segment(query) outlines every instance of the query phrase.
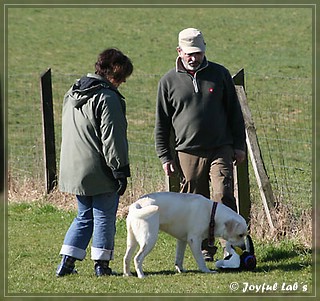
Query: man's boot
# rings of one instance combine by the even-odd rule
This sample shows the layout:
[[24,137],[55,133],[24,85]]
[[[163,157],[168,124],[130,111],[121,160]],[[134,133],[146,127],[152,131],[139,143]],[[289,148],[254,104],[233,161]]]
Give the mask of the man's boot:
[[215,255],[217,251],[217,247],[215,246],[209,246],[208,243],[208,239],[206,239],[202,241],[202,247],[201,245],[202,253],[203,257],[205,261],[209,262],[213,262],[214,260],[214,255]]

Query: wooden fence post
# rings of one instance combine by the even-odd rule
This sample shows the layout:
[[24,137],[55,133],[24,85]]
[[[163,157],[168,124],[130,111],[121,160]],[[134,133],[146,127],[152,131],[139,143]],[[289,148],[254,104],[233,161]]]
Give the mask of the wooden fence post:
[[274,231],[276,222],[274,215],[274,198],[272,189],[264,164],[261,153],[255,128],[247,102],[246,95],[243,86],[236,86],[236,88],[239,99],[244,117],[246,129],[246,142],[251,161],[254,171],[257,182],[265,211],[269,225],[272,231]]
[[50,193],[56,185],[57,178],[56,169],[56,153],[55,146],[54,123],[53,107],[52,88],[51,70],[49,67],[40,77],[41,103],[42,101],[42,117],[43,139],[44,162],[45,174],[45,185],[46,193]]
[[[165,175],[165,183],[166,189],[167,191],[176,192],[180,192],[180,176],[178,171],[176,171],[170,176]],[[174,132],[175,131],[171,130],[170,135],[170,144],[171,156],[176,160],[175,141],[175,137]]]
[[[246,156],[244,161],[239,165],[235,167],[234,177],[235,181],[235,195],[237,202],[238,213],[244,217],[248,224],[250,220],[251,204],[250,193],[249,174],[248,167],[248,162],[247,147],[246,149]],[[245,91],[245,80],[244,69],[240,69],[233,77],[234,85],[242,86]]]

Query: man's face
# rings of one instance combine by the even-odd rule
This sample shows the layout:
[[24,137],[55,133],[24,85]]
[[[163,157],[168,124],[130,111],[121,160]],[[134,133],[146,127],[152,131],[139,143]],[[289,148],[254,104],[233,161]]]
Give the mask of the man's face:
[[179,47],[177,49],[179,56],[181,59],[185,68],[188,70],[192,71],[196,71],[199,68],[203,61],[204,60],[205,52],[186,53]]

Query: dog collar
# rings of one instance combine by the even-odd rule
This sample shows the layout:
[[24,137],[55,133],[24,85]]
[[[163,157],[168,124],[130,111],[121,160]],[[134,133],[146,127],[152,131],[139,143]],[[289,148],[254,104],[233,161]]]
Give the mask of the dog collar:
[[213,247],[214,245],[215,239],[214,235],[215,219],[214,221],[217,205],[218,203],[214,201],[213,203],[211,215],[210,220],[209,227],[208,244],[209,247]]

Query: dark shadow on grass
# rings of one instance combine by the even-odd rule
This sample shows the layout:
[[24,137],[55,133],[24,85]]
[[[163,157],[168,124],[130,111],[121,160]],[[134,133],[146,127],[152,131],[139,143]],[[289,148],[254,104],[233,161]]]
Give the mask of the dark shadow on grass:
[[267,272],[275,270],[290,271],[299,271],[304,269],[309,266],[311,265],[308,263],[294,262],[296,263],[268,263],[258,265],[256,269],[256,272]]
[[[188,274],[205,274],[199,270],[186,270],[186,271],[182,273],[178,273],[177,271],[173,270],[161,270],[159,271],[144,271],[145,276],[160,275],[174,275],[179,274],[183,275]],[[133,277],[137,277],[137,273],[136,272],[132,272]],[[120,276],[123,276],[123,273],[119,273],[116,275]],[[214,271],[216,271],[215,269]],[[215,274],[217,274],[216,272]]]
[[286,264],[282,263],[274,263],[270,264],[266,263],[264,264],[258,264],[256,268],[255,269],[251,271],[235,269],[219,269],[219,273],[239,273],[243,272],[256,273],[263,273],[272,271],[276,270],[289,271],[299,271],[305,269],[310,264],[290,263]]
[[[169,270],[150,272],[144,272],[145,275],[172,275],[179,274],[183,275],[190,274],[207,274],[199,270],[195,269],[189,269],[191,270],[186,270],[182,273],[178,273],[177,271],[173,270]],[[220,271],[221,270],[215,269],[210,268],[210,270],[215,272],[216,273],[212,273],[213,276],[214,275],[218,274]],[[207,273],[208,275],[212,275],[211,274],[211,273]]]
[[287,259],[297,257],[301,255],[302,254],[311,254],[312,252],[312,250],[311,249],[297,250],[284,250],[279,248],[276,249],[272,249],[268,252],[266,256],[264,256],[259,260],[262,262],[266,262],[278,260]]
[[155,271],[145,272],[143,273],[147,276],[148,275],[173,275],[178,273],[174,270],[159,270],[161,271]]
[[[298,262],[294,263],[268,263],[259,263],[255,269],[251,271],[236,269],[210,269],[217,272],[211,275],[216,275],[220,273],[244,273],[242,272],[249,273],[264,273],[276,270],[289,271],[299,271],[304,269],[310,265],[309,263],[302,262]],[[172,275],[179,274],[176,270],[161,270],[159,271],[144,271],[145,276],[168,275]],[[187,270],[180,275],[195,274],[205,274],[199,270]],[[133,277],[137,277],[137,273],[133,271]],[[124,276],[120,272],[117,276]]]
[[303,262],[297,260],[297,262],[286,263],[278,262],[280,263],[274,262],[258,263],[255,269],[251,271],[240,269],[233,269],[229,268],[216,270],[220,273],[239,273],[243,272],[256,273],[263,273],[272,271],[277,270],[281,270],[285,272],[290,271],[301,271],[305,269],[310,266],[311,266],[311,263],[305,261],[301,261]]
[[[156,271],[152,272],[154,271],[149,272],[147,271],[143,271],[145,275],[145,276],[160,275],[172,275],[177,274],[177,272],[173,270],[165,270],[161,271]],[[132,271],[132,275],[133,277],[137,277],[137,273]],[[117,276],[123,276],[123,273],[117,273]]]

